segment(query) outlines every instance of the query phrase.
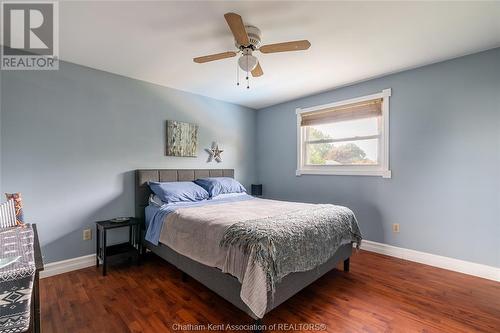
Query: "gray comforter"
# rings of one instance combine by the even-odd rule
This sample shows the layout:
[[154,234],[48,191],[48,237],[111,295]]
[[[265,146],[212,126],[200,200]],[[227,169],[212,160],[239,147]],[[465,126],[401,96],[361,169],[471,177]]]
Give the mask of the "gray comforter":
[[274,292],[275,284],[290,273],[310,270],[327,261],[341,245],[356,241],[358,248],[362,238],[356,219],[351,210],[345,207],[332,205],[314,205],[314,206],[280,215],[251,220],[242,221],[232,225],[225,231],[221,243],[222,247],[237,246],[246,254],[250,255],[250,260],[259,264],[267,274],[268,289]]

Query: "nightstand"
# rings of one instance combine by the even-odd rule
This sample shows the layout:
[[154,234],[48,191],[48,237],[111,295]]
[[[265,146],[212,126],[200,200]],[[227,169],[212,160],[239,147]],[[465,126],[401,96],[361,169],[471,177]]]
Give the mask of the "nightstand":
[[[112,256],[128,258],[134,257],[139,265],[140,261],[141,238],[140,233],[141,220],[136,218],[130,218],[129,220],[121,222],[113,222],[110,220],[96,222],[96,267],[99,267],[99,261],[102,261],[102,273],[105,277],[107,268],[108,258]],[[129,227],[129,241],[123,243],[107,246],[107,231],[113,229],[122,228]]]
[[254,196],[258,197],[262,197],[263,189],[263,185],[261,184],[251,184],[251,195]]

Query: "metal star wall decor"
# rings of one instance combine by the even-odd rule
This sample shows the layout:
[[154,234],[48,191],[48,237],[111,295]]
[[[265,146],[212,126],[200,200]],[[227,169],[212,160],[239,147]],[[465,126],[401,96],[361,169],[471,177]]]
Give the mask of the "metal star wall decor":
[[222,162],[222,158],[221,155],[223,151],[224,150],[219,149],[219,148],[218,144],[214,143],[210,149],[206,149],[209,154],[210,154],[209,158],[209,162],[213,159],[217,162],[219,163]]

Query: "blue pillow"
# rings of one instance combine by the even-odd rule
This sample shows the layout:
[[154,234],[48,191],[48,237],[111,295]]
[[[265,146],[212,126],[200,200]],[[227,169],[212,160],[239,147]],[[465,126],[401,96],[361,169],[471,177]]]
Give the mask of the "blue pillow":
[[166,203],[180,202],[193,201],[191,202],[204,200],[209,198],[208,192],[203,188],[192,182],[149,182],[148,184],[152,192],[156,194],[162,201]]
[[195,180],[194,182],[205,189],[209,193],[210,197],[214,197],[221,194],[232,193],[239,193],[246,192],[246,189],[239,182],[232,178],[226,177],[214,177],[210,178],[204,178]]

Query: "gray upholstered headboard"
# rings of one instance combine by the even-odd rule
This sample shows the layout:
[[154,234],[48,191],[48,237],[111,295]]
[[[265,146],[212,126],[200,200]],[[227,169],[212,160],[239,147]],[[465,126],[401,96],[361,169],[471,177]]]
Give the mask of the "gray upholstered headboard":
[[135,202],[135,213],[136,217],[143,218],[144,216],[144,210],[148,203],[149,196],[151,192],[147,184],[148,181],[170,182],[181,181],[192,181],[199,178],[212,177],[229,177],[234,178],[234,169],[143,169],[141,170],[136,170]]

